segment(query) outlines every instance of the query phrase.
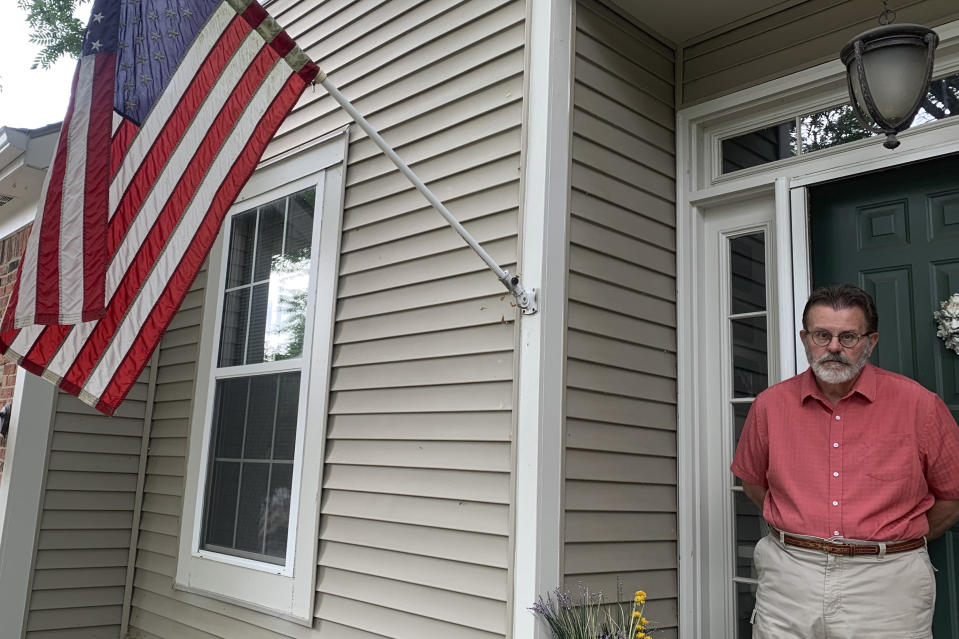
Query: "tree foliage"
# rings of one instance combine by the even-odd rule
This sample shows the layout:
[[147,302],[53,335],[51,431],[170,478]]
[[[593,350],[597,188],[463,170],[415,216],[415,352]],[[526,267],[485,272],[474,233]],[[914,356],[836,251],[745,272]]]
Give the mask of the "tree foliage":
[[85,24],[74,16],[74,11],[84,0],[17,0],[19,7],[27,13],[27,20],[30,30],[30,40],[42,47],[34,60],[32,68],[49,68],[62,56],[78,57],[81,50]]

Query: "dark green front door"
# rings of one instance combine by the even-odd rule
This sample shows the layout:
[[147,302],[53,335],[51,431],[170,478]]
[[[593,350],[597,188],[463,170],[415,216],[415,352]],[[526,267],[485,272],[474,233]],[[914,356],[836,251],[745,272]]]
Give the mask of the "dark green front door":
[[[820,186],[811,190],[811,250],[814,287],[840,281],[857,284],[872,294],[878,305],[880,341],[871,361],[882,367],[908,376],[939,394],[959,420],[959,356],[948,350],[937,336],[933,314],[940,302],[959,290],[959,157],[954,156]],[[959,524],[942,538],[929,544],[932,560],[937,569],[937,604],[933,630],[935,639],[959,639]]]

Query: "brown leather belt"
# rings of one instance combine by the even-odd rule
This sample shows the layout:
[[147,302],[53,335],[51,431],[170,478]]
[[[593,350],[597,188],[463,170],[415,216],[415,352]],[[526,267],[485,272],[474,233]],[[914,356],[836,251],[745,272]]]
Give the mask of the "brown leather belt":
[[[775,537],[779,538],[787,545],[813,550],[821,551],[830,554],[849,556],[872,555],[879,555],[881,549],[879,544],[856,544],[833,542],[826,540],[802,538],[787,534],[782,534],[774,529],[773,533]],[[885,543],[885,553],[890,554],[910,551],[923,547],[926,543],[923,537],[902,541]]]

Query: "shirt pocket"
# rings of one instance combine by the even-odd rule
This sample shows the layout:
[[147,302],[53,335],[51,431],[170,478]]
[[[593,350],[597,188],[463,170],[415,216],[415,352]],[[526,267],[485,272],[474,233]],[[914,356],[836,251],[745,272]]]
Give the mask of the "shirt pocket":
[[910,478],[916,470],[916,463],[913,440],[907,434],[900,437],[877,437],[867,440],[865,448],[866,455],[862,462],[865,467],[865,474],[874,479],[885,482],[893,482],[900,481]]

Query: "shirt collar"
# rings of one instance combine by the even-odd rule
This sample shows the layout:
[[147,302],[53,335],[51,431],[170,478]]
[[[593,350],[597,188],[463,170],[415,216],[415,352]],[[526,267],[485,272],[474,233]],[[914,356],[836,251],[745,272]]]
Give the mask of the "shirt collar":
[[[867,362],[856,381],[853,387],[846,396],[847,398],[856,392],[872,403],[877,395],[877,377],[874,366]],[[801,401],[803,402],[809,397],[814,397],[821,400],[825,400],[817,384],[813,371],[810,366],[802,375],[801,382]]]

